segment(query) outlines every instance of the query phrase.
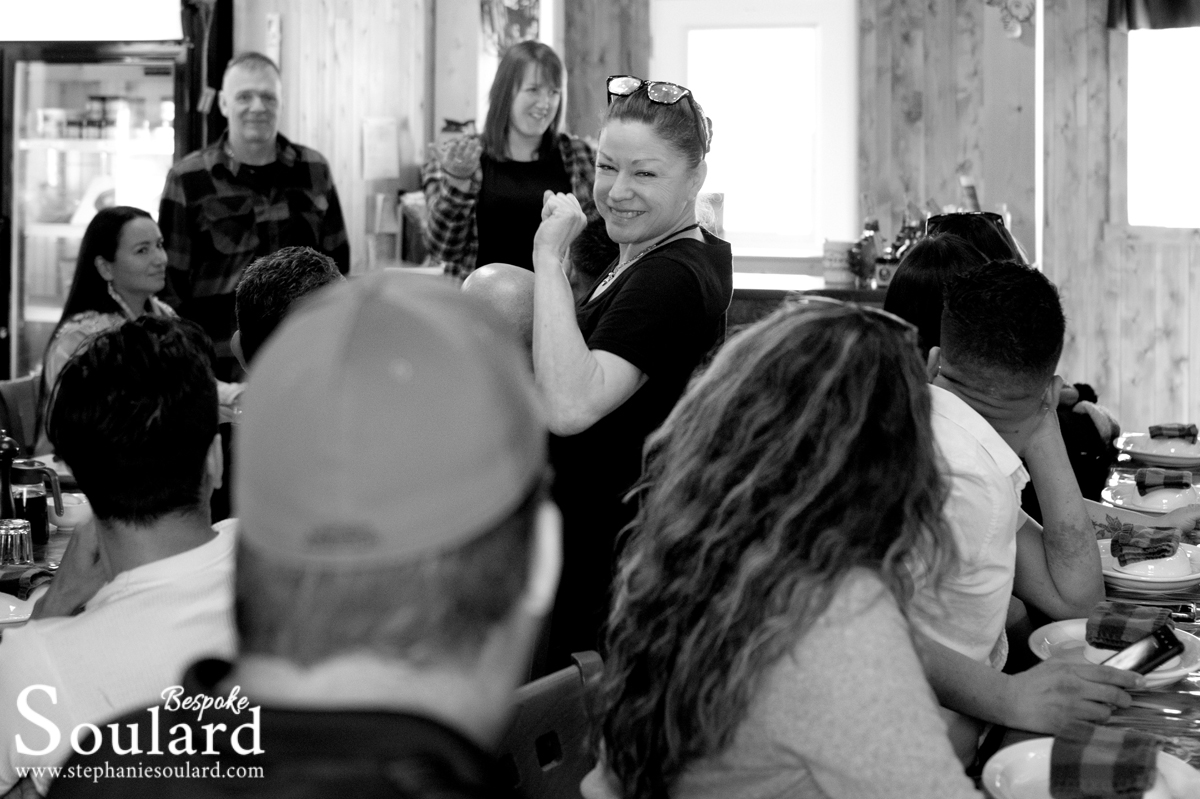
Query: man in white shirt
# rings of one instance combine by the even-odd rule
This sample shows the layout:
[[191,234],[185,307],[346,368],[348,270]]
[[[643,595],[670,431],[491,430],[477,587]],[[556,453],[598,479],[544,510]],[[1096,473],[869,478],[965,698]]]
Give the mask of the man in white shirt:
[[[210,526],[209,497],[222,480],[216,386],[211,366],[212,346],[195,325],[147,316],[96,336],[61,372],[47,434],[94,508],[95,523],[77,529],[49,591],[40,599],[27,626],[6,631],[0,645],[0,795],[23,779],[44,795],[52,779],[51,773],[26,771],[29,766],[60,766],[72,752],[72,733],[79,724],[100,724],[131,709],[157,704],[163,691],[177,684],[185,667],[200,656],[230,656],[236,648],[231,614],[235,520]],[[86,739],[87,726],[77,736]]]
[[[941,346],[932,348],[929,357],[934,438],[945,463],[949,492],[944,516],[957,545],[959,562],[938,593],[919,581],[912,615],[929,678],[944,707],[955,748],[966,762],[971,759],[984,721],[1051,735],[1075,719],[1104,722],[1114,708],[1129,706],[1128,690],[1143,682],[1137,675],[1107,667],[1047,661],[1015,676],[1001,673],[1007,656],[1006,619],[1012,595],[1056,620],[1085,617],[1105,595],[1095,534],[1073,474],[1054,411],[1063,381],[1053,374],[1062,348],[1065,322],[1056,289],[1038,270],[1011,262],[993,262],[964,269],[947,281],[941,327]],[[1031,479],[1043,509],[1044,527],[1020,510],[1020,493]],[[1189,527],[1200,515],[1191,510],[1179,517]]]

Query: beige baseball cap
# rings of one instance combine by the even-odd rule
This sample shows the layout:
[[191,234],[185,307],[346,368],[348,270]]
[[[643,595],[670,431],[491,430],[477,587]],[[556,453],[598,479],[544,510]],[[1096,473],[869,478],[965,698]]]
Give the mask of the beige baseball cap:
[[466,296],[446,279],[387,270],[323,288],[290,314],[257,357],[242,402],[243,411],[236,439],[236,506],[244,543],[280,559],[357,566],[401,562],[461,545],[507,517],[545,475],[547,432],[525,354],[510,331],[483,303]]

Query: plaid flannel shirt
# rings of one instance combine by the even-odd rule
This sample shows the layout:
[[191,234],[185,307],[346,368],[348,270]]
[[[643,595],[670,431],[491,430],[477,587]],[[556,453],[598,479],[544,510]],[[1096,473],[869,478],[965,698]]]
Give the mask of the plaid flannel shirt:
[[[442,264],[446,273],[463,279],[475,269],[478,250],[478,236],[475,213],[477,199],[482,177],[482,165],[473,174],[470,191],[462,191],[450,185],[431,145],[429,156],[422,168],[422,183],[426,198],[425,236],[427,249],[433,261]],[[574,194],[590,218],[594,213],[592,187],[594,182],[595,156],[592,147],[583,139],[559,133],[556,142]]]
[[332,257],[344,274],[350,270],[349,246],[340,204],[328,162],[317,152],[277,135],[277,158],[272,176],[274,182],[265,193],[247,180],[242,167],[226,150],[227,132],[215,144],[184,157],[169,171],[162,197],[158,218],[169,260],[166,286],[159,296],[179,311],[181,315],[200,323],[218,345],[219,355],[235,328],[234,293],[243,269],[255,259],[287,246],[309,246]]
[[1092,797],[1140,797],[1153,786],[1157,775],[1156,761],[1160,742],[1155,736],[1140,731],[1098,726],[1075,720],[1056,736],[1052,745],[1050,767],[1050,793],[1057,799],[1088,799]]

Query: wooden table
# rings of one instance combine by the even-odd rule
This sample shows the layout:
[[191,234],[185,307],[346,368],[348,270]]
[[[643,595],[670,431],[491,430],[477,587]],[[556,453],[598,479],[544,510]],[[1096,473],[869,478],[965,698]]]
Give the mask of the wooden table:
[[[1153,733],[1164,738],[1163,750],[1200,769],[1200,669],[1173,685],[1133,692],[1134,707],[1115,710],[1107,725]],[[1146,605],[1183,604],[1194,603],[1200,608],[1200,584],[1180,591],[1156,594],[1137,594],[1106,586],[1106,596],[1110,599]],[[1042,735],[1018,730],[1006,730],[1000,745],[1005,746]],[[1125,479],[1130,464],[1119,461],[1113,468],[1112,480]],[[1177,629],[1200,636],[1200,620],[1191,623],[1176,622]],[[1092,503],[1087,503],[1093,515],[1100,507]],[[1112,509],[1113,515],[1120,515],[1120,511]]]
[[61,561],[73,531],[61,532],[55,529],[50,533],[47,545],[34,545],[34,564],[45,566],[52,563],[55,568]]

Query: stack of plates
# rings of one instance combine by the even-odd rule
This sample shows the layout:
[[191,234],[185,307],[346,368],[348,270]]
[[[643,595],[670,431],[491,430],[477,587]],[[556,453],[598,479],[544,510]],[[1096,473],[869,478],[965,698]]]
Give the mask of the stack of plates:
[[1101,498],[1114,506],[1157,516],[1191,504],[1200,504],[1200,496],[1194,487],[1185,489],[1166,488],[1153,490],[1143,496],[1139,492],[1136,485],[1131,483],[1120,483],[1104,487],[1101,493]]
[[1131,574],[1117,570],[1117,560],[1112,556],[1110,548],[1111,539],[1097,540],[1100,552],[1102,571],[1106,583],[1110,586],[1129,592],[1145,594],[1155,594],[1183,590],[1200,584],[1200,547],[1183,543],[1178,546],[1186,553],[1191,565],[1191,574],[1182,576],[1147,576]]
[[[982,784],[994,799],[1050,799],[1050,763],[1053,738],[1046,737],[1033,739],[1005,747],[992,756],[985,765],[982,776]],[[1195,787],[1200,780],[1195,770],[1185,762],[1169,754],[1159,752],[1157,762],[1158,777],[1153,788],[1145,794],[1145,799],[1195,799]],[[1178,790],[1173,790],[1171,786],[1178,786]]]
[[[1070,619],[1051,623],[1037,629],[1029,636],[1029,649],[1042,660],[1053,658],[1078,663],[1099,663],[1109,654],[1102,651],[1097,659],[1086,657],[1088,648],[1085,641],[1087,619]],[[1170,659],[1145,676],[1147,688],[1158,688],[1174,684],[1200,668],[1200,638],[1177,629],[1173,631],[1184,647],[1184,653]]]
[[1134,459],[1146,464],[1171,468],[1186,468],[1200,466],[1200,443],[1191,443],[1184,439],[1176,438],[1165,438],[1151,439],[1148,433],[1128,433],[1119,437],[1115,442],[1118,450],[1129,455]]

